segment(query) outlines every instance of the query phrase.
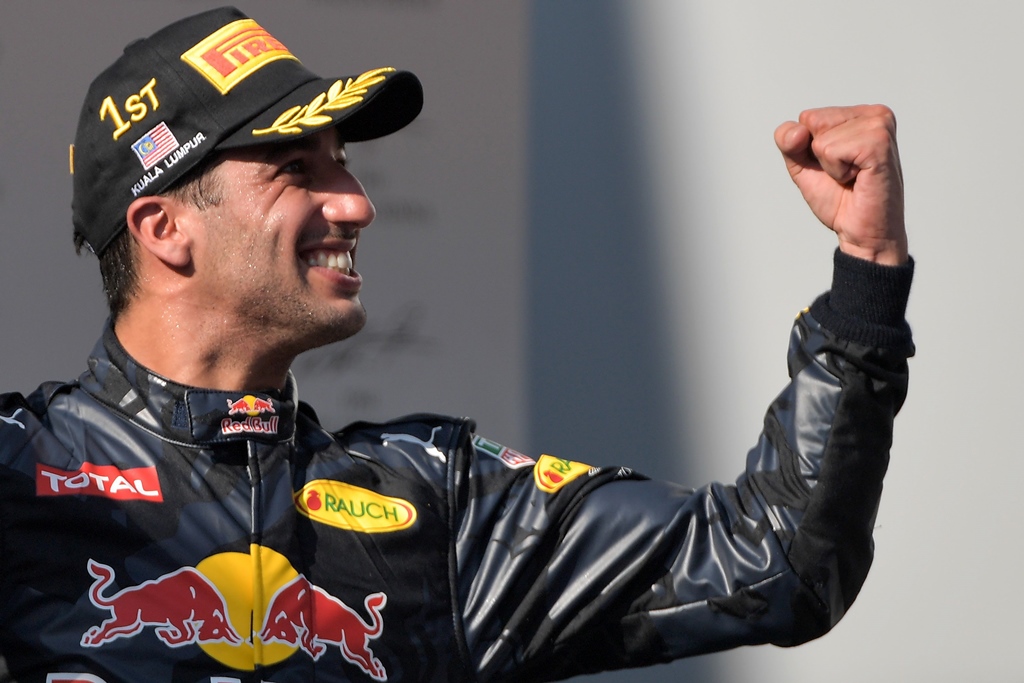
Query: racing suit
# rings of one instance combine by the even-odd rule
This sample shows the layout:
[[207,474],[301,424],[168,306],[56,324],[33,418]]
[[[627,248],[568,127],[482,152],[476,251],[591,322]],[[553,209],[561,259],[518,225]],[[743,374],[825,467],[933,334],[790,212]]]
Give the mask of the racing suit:
[[45,384],[30,396],[0,395],[0,648],[16,681],[267,683],[363,681],[552,680],[600,670],[649,664],[746,644],[794,645],[825,633],[844,615],[864,580],[872,555],[871,533],[891,441],[892,421],[905,396],[907,361],[913,350],[904,314],[913,266],[884,268],[837,254],[833,288],[796,319],[789,350],[790,383],[769,408],[763,432],[735,485],[714,484],[695,490],[648,479],[626,467],[596,467],[543,454],[537,460],[479,437],[471,420],[421,414],[382,424],[357,423],[333,433],[321,427],[310,407],[296,401],[293,381],[280,391],[244,394],[183,386],[149,372],[130,358],[108,327],[77,382]]

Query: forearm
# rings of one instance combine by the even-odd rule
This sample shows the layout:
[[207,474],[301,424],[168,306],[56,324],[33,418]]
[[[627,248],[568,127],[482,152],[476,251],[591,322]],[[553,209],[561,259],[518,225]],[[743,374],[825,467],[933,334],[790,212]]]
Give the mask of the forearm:
[[[520,480],[516,493],[502,501],[502,520],[476,548],[490,558],[464,578],[489,576],[491,588],[470,590],[488,599],[469,602],[470,647],[488,675],[538,677],[652,663],[751,643],[795,644],[823,634],[840,619],[860,589],[873,555],[871,533],[888,459],[893,419],[906,394],[910,334],[903,317],[909,285],[909,267],[877,273],[873,264],[851,263],[839,254],[835,290],[819,299],[795,324],[789,352],[790,383],[769,408],[762,437],[748,456],[746,472],[733,485],[713,484],[692,492],[663,482],[640,481],[616,468],[593,470],[551,496],[538,492],[530,480]],[[517,586],[506,601],[493,586]],[[819,310],[835,327],[825,328],[812,314]],[[847,330],[854,340],[841,337],[834,329]]]

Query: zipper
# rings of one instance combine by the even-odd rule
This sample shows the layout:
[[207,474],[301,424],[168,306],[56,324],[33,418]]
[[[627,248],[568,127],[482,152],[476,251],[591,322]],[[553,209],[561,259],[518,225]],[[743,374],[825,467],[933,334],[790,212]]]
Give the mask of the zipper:
[[250,636],[249,640],[252,644],[255,667],[254,671],[258,672],[263,667],[260,663],[264,661],[263,643],[257,632],[263,624],[256,624],[255,614],[266,614],[268,604],[264,589],[262,558],[260,547],[263,526],[261,501],[262,495],[262,477],[256,441],[247,440],[247,465],[250,483],[250,544],[249,549],[252,577],[253,595],[250,616]]

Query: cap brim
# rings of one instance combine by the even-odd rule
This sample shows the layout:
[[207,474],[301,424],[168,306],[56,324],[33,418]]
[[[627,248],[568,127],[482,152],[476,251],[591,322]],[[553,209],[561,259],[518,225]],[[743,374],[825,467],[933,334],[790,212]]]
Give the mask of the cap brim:
[[412,72],[378,69],[357,76],[309,81],[295,89],[261,114],[245,124],[217,144],[218,150],[294,140],[330,127],[337,127],[343,142],[357,142],[383,137],[399,130],[413,121],[423,108],[423,93],[420,81]]

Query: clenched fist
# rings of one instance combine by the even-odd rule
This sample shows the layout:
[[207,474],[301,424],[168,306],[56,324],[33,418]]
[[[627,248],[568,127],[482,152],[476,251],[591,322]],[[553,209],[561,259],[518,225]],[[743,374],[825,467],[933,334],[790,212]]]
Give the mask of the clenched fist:
[[840,249],[850,255],[886,265],[900,265],[908,260],[908,249],[904,218],[903,182],[897,145],[895,116],[889,108],[880,104],[806,110],[801,113],[797,122],[785,122],[775,130],[775,141],[783,155],[790,175],[815,215],[838,236]]

